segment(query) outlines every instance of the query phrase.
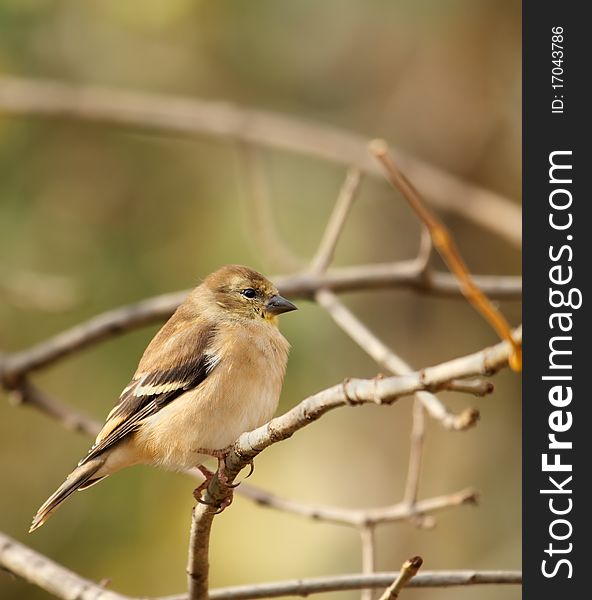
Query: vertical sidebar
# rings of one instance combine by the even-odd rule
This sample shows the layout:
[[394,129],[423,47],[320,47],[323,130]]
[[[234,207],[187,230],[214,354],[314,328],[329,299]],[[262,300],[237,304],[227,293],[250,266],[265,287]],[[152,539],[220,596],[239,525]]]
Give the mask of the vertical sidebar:
[[523,532],[524,599],[554,598],[559,593],[590,589],[589,542],[592,502],[592,421],[591,412],[592,395],[587,377],[592,371],[591,329],[589,315],[592,244],[590,217],[592,164],[590,148],[592,97],[592,75],[588,64],[591,54],[592,31],[585,16],[583,3],[524,0],[523,7],[523,192],[524,269]]

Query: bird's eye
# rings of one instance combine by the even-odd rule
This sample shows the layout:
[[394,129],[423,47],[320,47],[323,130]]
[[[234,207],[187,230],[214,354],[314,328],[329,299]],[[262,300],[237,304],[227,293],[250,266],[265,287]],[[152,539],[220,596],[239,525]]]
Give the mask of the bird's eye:
[[254,299],[256,295],[256,291],[255,290],[251,288],[248,288],[243,290],[242,289],[241,293],[244,297],[252,299],[253,297]]

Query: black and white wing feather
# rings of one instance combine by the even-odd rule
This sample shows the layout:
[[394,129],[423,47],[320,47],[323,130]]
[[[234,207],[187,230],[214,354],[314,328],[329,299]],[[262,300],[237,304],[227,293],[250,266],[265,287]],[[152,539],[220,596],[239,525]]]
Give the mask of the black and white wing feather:
[[187,327],[177,332],[166,331],[166,324],[146,350],[134,378],[122,393],[117,404],[109,414],[105,424],[88,454],[78,464],[83,465],[117,443],[136,430],[144,420],[186,392],[195,388],[203,382],[216,366],[218,359],[211,351],[212,341],[216,333],[215,326]]

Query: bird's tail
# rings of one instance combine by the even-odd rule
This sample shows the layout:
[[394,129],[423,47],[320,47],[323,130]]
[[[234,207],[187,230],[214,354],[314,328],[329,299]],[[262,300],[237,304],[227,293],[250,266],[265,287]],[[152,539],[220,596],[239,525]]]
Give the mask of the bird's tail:
[[85,489],[104,478],[107,475],[97,476],[97,473],[106,460],[100,456],[79,466],[70,473],[64,482],[46,501],[39,509],[36,514],[29,529],[29,534],[44,524],[58,507],[65,500],[75,491]]

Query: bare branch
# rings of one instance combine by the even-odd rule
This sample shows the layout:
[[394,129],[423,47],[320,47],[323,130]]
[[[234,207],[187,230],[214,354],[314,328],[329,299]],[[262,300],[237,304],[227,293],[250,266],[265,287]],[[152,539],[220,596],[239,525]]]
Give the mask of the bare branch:
[[[362,572],[367,575],[374,573],[376,569],[376,564],[375,531],[373,526],[367,524],[360,528],[360,536],[362,552]],[[373,590],[369,588],[362,589],[361,600],[372,600],[373,596]]]
[[[199,503],[193,507],[192,513],[187,570],[188,584],[188,600],[208,600],[209,594],[209,542],[213,518],[216,513],[216,508]],[[204,502],[211,502],[210,493],[206,491]]]
[[18,384],[18,380],[23,374],[46,366],[75,352],[97,343],[169,317],[184,299],[188,291],[165,294],[100,314],[81,324],[59,334],[26,350],[5,356],[0,363],[0,371],[5,387],[9,388]]
[[324,273],[331,264],[338,241],[356,197],[361,181],[361,176],[359,170],[354,168],[350,168],[341,189],[318,248],[317,252],[311,262],[310,271],[313,273],[320,274]]
[[[398,576],[397,572],[371,574],[369,575],[360,574],[352,575],[342,575],[285,581],[281,582],[260,584],[214,589],[210,591],[210,600],[250,600],[286,596],[307,596],[312,594],[361,589],[369,587],[378,588],[383,588],[388,585]],[[522,581],[522,573],[518,571],[424,571],[411,580],[408,587],[413,588],[434,588],[458,586],[483,585],[520,585]],[[187,595],[177,595],[158,599],[160,600],[186,600]]]
[[423,563],[423,558],[416,556],[409,559],[403,563],[401,570],[394,581],[385,591],[380,598],[380,600],[396,600],[399,596],[401,590],[408,585],[412,578],[416,576],[418,571]]
[[56,401],[40,390],[33,384],[27,380],[21,380],[16,388],[11,390],[9,394],[9,400],[14,405],[28,405],[40,411],[51,418],[60,422],[66,429],[96,437],[102,426],[98,422],[79,412]]
[[474,490],[468,489],[415,502],[414,504],[404,501],[386,507],[352,509],[305,503],[283,498],[242,482],[237,491],[242,496],[248,498],[263,507],[273,508],[319,521],[355,527],[374,526],[385,523],[391,523],[415,518],[449,508],[467,504],[476,504],[478,496]]
[[[425,427],[425,419],[424,408],[420,397],[417,394],[414,399],[412,418],[412,425],[410,437],[410,448],[407,475],[403,500],[411,509],[416,508],[419,488],[421,469],[423,458]],[[420,518],[417,522],[420,524],[425,524],[424,520]]]
[[[341,303],[335,294],[327,290],[320,290],[315,297],[318,303],[325,308],[336,323],[368,354],[380,365],[395,374],[403,375],[413,372],[412,368],[389,348],[377,337]],[[464,415],[457,416],[450,412],[447,408],[435,395],[428,392],[421,392],[416,395],[431,415],[438,420],[447,428],[454,430],[460,430],[472,425],[475,421],[468,421]]]
[[420,242],[418,254],[416,259],[418,267],[418,272],[424,275],[427,273],[429,261],[433,250],[433,243],[429,231],[424,225],[421,230]]
[[[384,140],[377,139],[370,142],[370,150],[384,168],[386,178],[393,187],[401,193],[418,217],[429,231],[434,245],[452,273],[456,276],[463,294],[474,307],[498,334],[502,338],[513,344],[510,326],[503,315],[475,283],[469,270],[457,247],[452,235],[439,218],[430,209],[426,204],[416,188],[397,166],[390,153],[388,146]],[[514,353],[511,358],[510,365],[512,369],[519,372],[522,367],[521,349],[518,345],[514,345]]]
[[[168,318],[185,298],[189,289],[153,297],[140,302],[108,311],[57,335],[26,350],[3,356],[0,360],[0,378],[6,388],[14,387],[19,377],[28,372],[45,367],[61,358],[100,342],[147,325],[163,321]],[[417,265],[415,260],[399,263],[368,265],[335,269],[321,275],[306,273],[272,278],[276,283],[282,294],[295,299],[311,299],[317,290],[325,288],[335,291],[348,291],[364,289],[378,289],[402,286],[432,293],[461,296],[456,282],[452,276],[446,273],[432,273],[427,282],[418,276]],[[519,298],[521,294],[521,279],[516,277],[474,276],[475,280],[488,295],[495,297]]]
[[131,598],[105,589],[98,584],[83,578],[4,534],[0,532],[0,565],[16,575],[58,597],[67,600],[73,599],[82,600],[132,600]]
[[[511,345],[504,341],[481,351],[414,372],[407,375],[372,379],[348,379],[342,383],[312,395],[284,414],[273,419],[268,423],[252,431],[242,434],[235,444],[227,459],[229,470],[235,474],[247,465],[252,458],[271,445],[288,438],[300,429],[316,420],[329,411],[341,406],[375,403],[380,405],[391,404],[401,397],[423,390],[436,390],[455,379],[480,375],[490,375],[506,365],[512,349]],[[514,331],[514,341],[521,344],[521,328]]]
[[[3,77],[0,81],[0,110],[16,115],[56,117],[170,133],[187,136],[211,136],[232,139],[312,156],[347,166],[354,165],[362,171],[374,175],[381,173],[367,153],[367,139],[362,136],[325,125],[269,112],[245,109],[225,102],[208,101],[179,97],[129,92],[91,86],[86,87],[57,82]],[[395,158],[409,176],[420,183],[420,190],[436,207],[457,213],[498,234],[514,245],[521,245],[521,219],[519,206],[495,193],[464,181],[449,173],[398,151]]]
[[[0,565],[10,572],[64,600],[75,598],[82,600],[134,600],[131,598],[105,589],[96,583],[83,578],[4,534],[0,532]],[[372,575],[352,574],[223,588],[211,590],[209,596],[210,600],[244,600],[298,595],[302,596],[318,593],[369,588],[382,588],[388,585],[397,577],[398,573],[376,573]],[[417,575],[410,583],[409,587],[442,587],[467,585],[499,584],[514,585],[522,583],[522,574],[518,571],[427,571]],[[187,593],[172,596],[162,597],[154,600],[187,600]]]

